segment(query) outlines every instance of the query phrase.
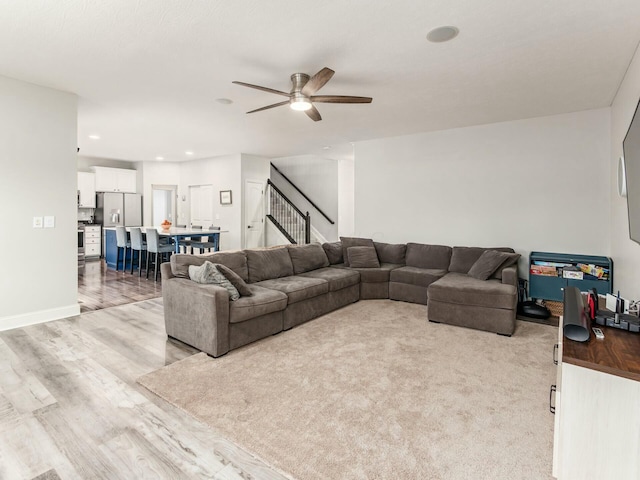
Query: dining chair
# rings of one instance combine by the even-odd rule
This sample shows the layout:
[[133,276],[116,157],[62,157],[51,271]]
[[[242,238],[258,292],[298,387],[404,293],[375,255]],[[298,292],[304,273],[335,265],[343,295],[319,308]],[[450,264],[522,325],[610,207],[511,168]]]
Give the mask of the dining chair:
[[148,278],[150,266],[149,260],[152,253],[154,256],[153,265],[154,263],[154,278],[156,282],[158,280],[159,264],[163,262],[164,255],[173,253],[174,249],[174,246],[169,244],[161,244],[159,240],[159,235],[157,230],[152,228],[146,228],[147,246],[147,263],[146,278]]
[[127,238],[126,228],[122,226],[116,226],[116,242],[117,246],[116,253],[116,270],[117,272],[120,260],[120,250],[123,249],[124,251],[122,262],[123,271],[127,270],[126,269],[126,264],[127,250],[131,247],[131,243]]
[[[198,248],[201,254],[206,250],[209,252],[214,251],[214,252],[219,250],[219,233],[213,235],[209,235],[202,237],[200,241],[191,241],[191,249]],[[208,230],[219,230],[219,227],[211,225]],[[206,238],[206,240],[203,239]]]
[[[139,276],[141,276],[142,268],[143,251],[146,255],[147,243],[143,239],[143,235],[141,229],[138,227],[131,227],[130,230],[131,256],[131,262],[130,273],[133,274],[135,259],[135,252],[138,251],[138,264]],[[146,262],[144,266],[148,268],[148,264]]]

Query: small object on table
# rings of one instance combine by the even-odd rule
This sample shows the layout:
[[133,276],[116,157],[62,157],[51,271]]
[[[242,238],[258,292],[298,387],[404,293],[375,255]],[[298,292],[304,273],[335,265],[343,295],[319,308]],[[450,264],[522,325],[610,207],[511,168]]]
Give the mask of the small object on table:
[[601,340],[605,339],[604,338],[604,335],[601,329],[597,327],[592,327],[592,329],[595,335],[596,339]]

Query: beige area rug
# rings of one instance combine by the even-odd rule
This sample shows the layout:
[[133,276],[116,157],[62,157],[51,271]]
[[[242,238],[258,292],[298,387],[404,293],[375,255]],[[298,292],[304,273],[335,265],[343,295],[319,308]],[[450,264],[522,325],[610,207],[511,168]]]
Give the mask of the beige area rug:
[[428,322],[425,306],[385,300],[362,301],[297,327],[215,359],[200,353],[142,377],[137,381],[167,401],[189,413],[278,470],[298,480],[317,479],[551,479],[553,416],[549,411],[549,389],[556,376],[551,354],[558,332],[554,327],[518,321],[516,333],[510,338],[479,331]]

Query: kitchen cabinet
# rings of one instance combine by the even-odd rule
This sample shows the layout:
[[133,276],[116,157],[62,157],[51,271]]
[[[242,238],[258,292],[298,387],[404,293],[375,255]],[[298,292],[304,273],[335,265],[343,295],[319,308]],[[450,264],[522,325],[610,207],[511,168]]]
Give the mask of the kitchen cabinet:
[[102,240],[101,227],[100,225],[85,225],[85,258],[99,258],[101,255],[101,244]]
[[133,193],[137,193],[137,174],[136,170],[132,170],[106,167],[92,167],[92,169],[95,173],[95,189],[99,192],[112,192]]
[[78,208],[96,208],[96,203],[95,173],[87,172],[78,172],[77,175],[78,203]]

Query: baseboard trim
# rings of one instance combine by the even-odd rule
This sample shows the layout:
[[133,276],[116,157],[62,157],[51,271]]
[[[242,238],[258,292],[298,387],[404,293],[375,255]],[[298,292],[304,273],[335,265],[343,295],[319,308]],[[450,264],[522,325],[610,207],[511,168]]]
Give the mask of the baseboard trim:
[[52,309],[42,310],[14,316],[0,317],[0,331],[8,330],[27,326],[80,315],[80,308],[79,304],[65,306]]

